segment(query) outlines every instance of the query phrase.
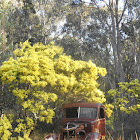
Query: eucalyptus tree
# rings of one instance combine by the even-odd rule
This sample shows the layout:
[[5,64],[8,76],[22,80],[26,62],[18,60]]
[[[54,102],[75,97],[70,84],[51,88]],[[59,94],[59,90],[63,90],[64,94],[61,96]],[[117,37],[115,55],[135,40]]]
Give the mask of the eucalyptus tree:
[[42,27],[39,21],[38,14],[37,16],[36,11],[33,4],[31,0],[23,0],[25,1],[20,1],[21,7],[17,7],[15,11],[9,18],[9,23],[14,23],[8,29],[8,34],[7,38],[8,42],[7,42],[8,44],[12,42],[15,46],[15,44],[20,44],[18,43],[23,42],[28,39],[33,43],[38,42],[42,42],[43,38],[41,33]]
[[[103,36],[104,36],[105,40],[104,39],[103,42],[104,44],[106,39],[107,41],[108,39],[108,45],[110,45],[112,49],[113,53],[115,68],[115,70],[118,82],[122,82],[125,80],[124,77],[124,72],[122,62],[122,50],[121,45],[120,26],[121,22],[123,18],[121,17],[123,17],[126,6],[125,4],[122,11],[120,11],[119,6],[119,2],[118,0],[114,1],[108,0],[110,1],[102,1],[102,5],[104,6],[101,6],[101,3],[94,1],[94,5],[96,2],[96,7],[97,7],[95,12],[91,12],[94,14],[92,14],[93,18],[96,18],[96,22],[98,26],[101,25],[98,29],[98,31],[101,31]],[[119,13],[120,12],[122,13]]]
[[7,46],[7,34],[8,34],[7,30],[8,26],[12,25],[8,22],[8,20],[9,16],[13,13],[17,5],[16,0],[11,1],[9,0],[1,0],[0,3],[0,32],[1,30],[0,39],[0,63],[2,63],[2,61],[6,60],[6,56],[7,58],[8,56],[7,52],[11,49],[8,48],[11,46]]
[[[45,0],[34,0],[32,1],[35,7],[35,9],[40,21],[40,23],[43,27],[42,33],[44,37],[44,42],[45,44],[50,41],[50,39],[55,37],[55,39],[57,35],[60,34],[59,29],[61,25],[61,23],[62,25],[64,21],[65,23],[65,18],[67,14],[70,10],[68,6],[70,2],[70,0],[62,1],[64,0],[53,0],[49,1]],[[53,40],[55,40],[54,38]]]
[[[107,1],[103,0],[100,4],[96,1],[98,11],[103,11],[101,18],[98,15],[98,20],[105,25],[108,30],[106,33],[106,37],[107,37],[110,43],[113,50],[113,53],[115,68],[118,83],[119,82],[129,81],[132,79],[139,78],[139,64],[138,66],[139,60],[139,27],[140,29],[139,20],[139,1],[133,1],[135,0],[127,1],[129,0],[122,1],[118,0],[112,1],[114,0],[109,0]],[[101,4],[105,6],[101,8]],[[104,18],[106,16],[109,18]]]
[[129,72],[127,76],[131,75],[131,78],[134,79],[140,79],[140,64],[139,66],[140,60],[140,55],[139,57],[140,51],[140,15],[140,9],[139,11],[140,5],[140,1],[134,1],[132,0],[127,3],[128,15],[128,17],[126,22],[122,24],[122,30],[125,34],[123,36],[123,40],[122,40],[126,47],[125,47],[127,52],[128,50],[129,52],[128,56],[127,54],[126,61],[124,62],[128,63],[130,60],[130,62],[125,68],[129,70]]

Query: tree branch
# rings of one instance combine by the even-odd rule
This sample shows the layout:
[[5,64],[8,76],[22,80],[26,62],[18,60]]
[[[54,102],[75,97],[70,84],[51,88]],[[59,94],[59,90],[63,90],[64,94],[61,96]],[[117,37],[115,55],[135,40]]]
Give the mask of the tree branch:
[[126,9],[127,0],[126,0],[122,14],[119,21],[118,20],[118,25],[121,21],[123,16]]

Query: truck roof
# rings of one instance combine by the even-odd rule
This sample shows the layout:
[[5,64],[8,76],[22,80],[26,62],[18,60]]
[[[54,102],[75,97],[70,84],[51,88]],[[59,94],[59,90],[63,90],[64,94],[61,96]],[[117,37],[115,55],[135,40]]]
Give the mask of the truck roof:
[[88,103],[79,102],[75,103],[71,103],[63,105],[63,108],[76,107],[80,107],[78,106],[83,107],[104,107],[103,104],[99,103]]

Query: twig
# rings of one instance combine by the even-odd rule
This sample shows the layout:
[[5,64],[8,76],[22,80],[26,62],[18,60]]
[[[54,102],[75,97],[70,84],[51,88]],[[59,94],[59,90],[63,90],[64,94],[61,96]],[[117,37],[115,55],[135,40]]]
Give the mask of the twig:
[[108,133],[110,138],[112,139],[110,140],[114,140],[113,139],[109,131],[106,129]]
[[136,132],[135,130],[136,140],[138,140],[138,136]]

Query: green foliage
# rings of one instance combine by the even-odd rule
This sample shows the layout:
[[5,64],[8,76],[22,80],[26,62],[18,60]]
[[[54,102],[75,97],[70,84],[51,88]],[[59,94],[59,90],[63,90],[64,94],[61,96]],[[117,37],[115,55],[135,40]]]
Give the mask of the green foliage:
[[33,5],[31,0],[26,0],[22,1],[16,1],[16,5],[18,5],[18,6],[13,13],[9,16],[8,21],[10,25],[6,28],[7,32],[8,32],[7,39],[7,44],[13,44],[16,49],[16,46],[14,45],[19,45],[21,41],[22,42],[25,42],[28,38],[32,43],[39,42],[43,42],[44,38],[42,35],[42,30],[43,26],[40,23],[39,17],[36,13],[36,10],[34,9],[35,5]]
[[128,83],[129,82],[119,83],[119,88],[115,90],[110,90],[108,93],[110,97],[110,98],[114,99],[114,102],[112,103],[115,107],[120,109],[120,110],[125,112],[129,114],[133,112],[134,112],[138,113],[140,109],[140,103],[139,99],[140,95],[140,84],[138,79],[135,79]]

